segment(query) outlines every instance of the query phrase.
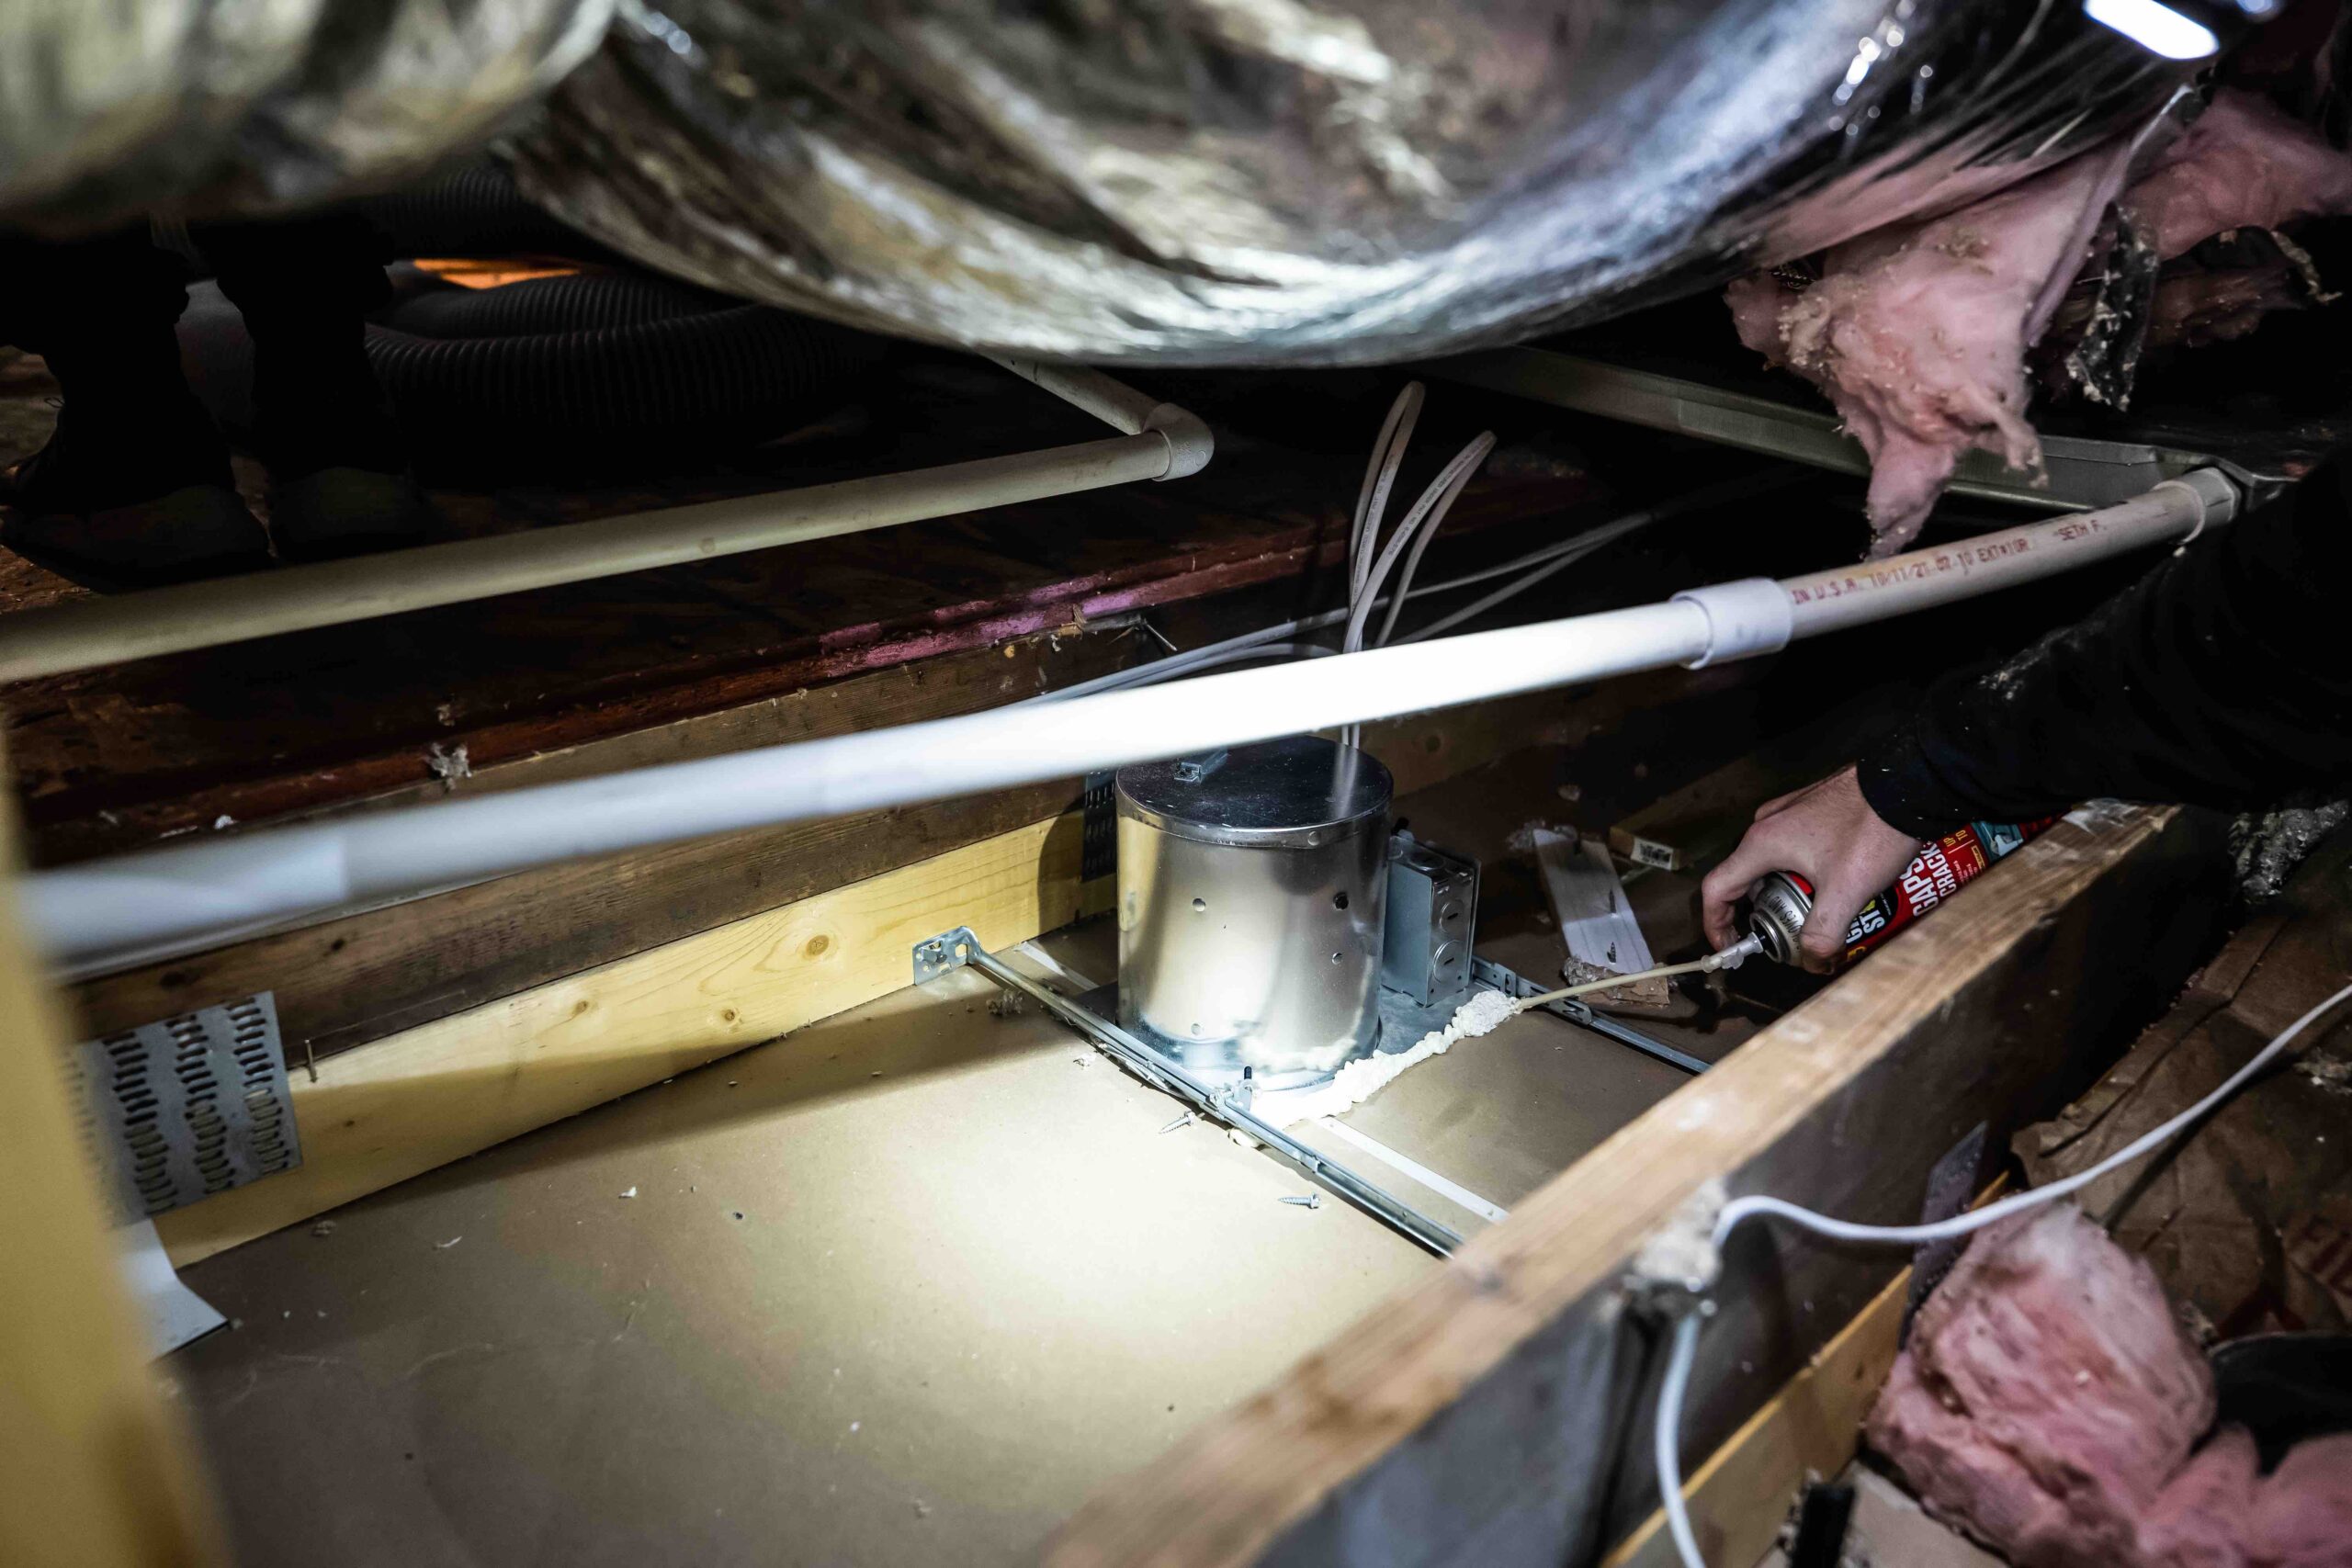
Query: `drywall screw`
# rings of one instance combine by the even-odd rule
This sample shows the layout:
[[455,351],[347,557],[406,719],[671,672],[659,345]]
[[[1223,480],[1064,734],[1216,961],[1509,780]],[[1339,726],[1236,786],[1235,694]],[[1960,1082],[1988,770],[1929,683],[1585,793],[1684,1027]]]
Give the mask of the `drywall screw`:
[[1195,1119],[1193,1113],[1189,1111],[1159,1129],[1159,1133],[1163,1134],[1179,1130],[1192,1123]]
[[1320,1208],[1320,1192],[1311,1192],[1305,1195],[1284,1195],[1279,1200],[1283,1203],[1316,1210]]

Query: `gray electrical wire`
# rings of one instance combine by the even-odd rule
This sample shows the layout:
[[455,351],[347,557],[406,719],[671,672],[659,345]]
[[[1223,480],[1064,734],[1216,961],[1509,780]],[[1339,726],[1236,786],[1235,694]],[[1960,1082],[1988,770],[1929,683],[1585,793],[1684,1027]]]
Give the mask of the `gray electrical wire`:
[[[1489,610],[1553,576],[1556,568],[1572,563],[1647,525],[1736,494],[1749,494],[1793,481],[1798,475],[1766,473],[1714,487],[1614,520],[1520,556],[1432,583],[1410,587],[1401,596],[1407,600],[1435,596],[1506,577],[1513,580],[1501,591],[1395,642],[1400,646],[1450,630],[1463,620]],[[1296,637],[1346,623],[1352,610],[1341,607],[1243,633],[1129,670],[1115,671],[1024,700],[1032,702],[1057,701],[1182,677],[1226,654]],[[1375,607],[1395,604],[1398,596],[1394,593],[1374,601]]]

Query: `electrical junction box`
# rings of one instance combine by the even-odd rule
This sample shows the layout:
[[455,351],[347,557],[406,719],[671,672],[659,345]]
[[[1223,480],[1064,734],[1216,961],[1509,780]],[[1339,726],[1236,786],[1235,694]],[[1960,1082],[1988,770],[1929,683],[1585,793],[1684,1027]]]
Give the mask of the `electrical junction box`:
[[1466,998],[1471,980],[1471,952],[1476,921],[1479,865],[1476,860],[1414,840],[1409,834],[1398,833],[1390,837],[1381,983],[1421,1006],[1451,1004]]

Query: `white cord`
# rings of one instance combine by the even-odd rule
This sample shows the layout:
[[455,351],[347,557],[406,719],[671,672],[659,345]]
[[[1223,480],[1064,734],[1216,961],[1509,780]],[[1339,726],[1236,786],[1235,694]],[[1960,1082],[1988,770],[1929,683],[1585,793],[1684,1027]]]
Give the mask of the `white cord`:
[[[1971,1235],[2010,1215],[2063,1198],[2154,1150],[2218,1109],[2259,1074],[2312,1022],[2352,996],[2349,983],[2301,1015],[2214,1090],[2185,1111],[2082,1172],[1943,1221],[1905,1226],[1876,1226],[1838,1220],[1772,1197],[1752,1196],[1735,1199],[1720,1212],[1712,1236],[1717,1249],[1745,1220],[1766,1215],[1785,1219],[1810,1232],[1837,1240],[1917,1245]],[[1679,1463],[1679,1422],[1704,1317],[1713,1304],[1702,1303],[1676,1325],[1655,1424],[1655,1465],[1669,1531],[1685,1568],[1706,1568],[1689,1518]]]
[[1359,651],[1363,645],[1366,626],[1375,599],[1381,593],[1400,556],[1417,539],[1420,539],[1440,522],[1495,444],[1493,433],[1483,433],[1461,451],[1430,483],[1382,548],[1352,605],[1342,646],[1343,651]]
[[[1251,631],[1138,666],[1026,698],[1023,702],[1061,701],[1102,691],[1151,683],[1192,673],[1198,665],[1234,650],[1265,644],[1343,624],[1352,612],[1344,606]],[[1519,578],[1523,573],[1566,556],[1581,557],[1609,541],[1587,543],[1587,536],[1580,535],[1543,547],[1528,554],[1444,581],[1411,588],[1404,597],[1415,599],[1442,594],[1502,577]],[[1395,593],[1375,601],[1375,607],[1395,602]],[[1510,591],[1515,593],[1532,583],[1522,580]],[[1592,531],[1598,533],[1611,526],[1604,524]]]
[[1481,433],[1455,460],[1464,466],[1459,479],[1445,491],[1420,526],[1398,570],[1395,592],[1388,596],[1388,608],[1377,632],[1371,638],[1372,647],[1385,647],[1409,592],[1410,585],[1426,550],[1473,474],[1496,444],[1493,432]]
[[1424,397],[1423,384],[1409,381],[1394,400],[1374,444],[1351,524],[1348,557],[1351,601],[1361,594],[1390,491],[1413,432]]

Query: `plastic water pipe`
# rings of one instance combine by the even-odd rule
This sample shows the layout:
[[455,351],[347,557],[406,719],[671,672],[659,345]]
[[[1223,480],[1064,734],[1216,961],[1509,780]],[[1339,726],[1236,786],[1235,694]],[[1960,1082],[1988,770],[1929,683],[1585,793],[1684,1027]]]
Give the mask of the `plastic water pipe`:
[[1005,367],[1124,433],[1112,438],[773,493],[724,500],[97,599],[75,600],[0,617],[0,682],[11,682],[719,557],[1141,480],[1180,478],[1200,470],[1213,452],[1210,432],[1198,417],[1089,368],[1007,360]]
[[1776,581],[1762,578],[1692,590],[1664,603],[1050,704],[1016,705],[955,717],[147,852],[36,874],[22,884],[30,927],[53,958],[89,968],[95,962],[560,862],[707,835],[976,794],[1195,751],[1678,664],[1698,666],[1775,651],[1794,637],[1816,635],[2038,578],[2229,520],[2237,493],[2219,474],[2200,470],[2113,508],[2005,530],[1878,562]]

